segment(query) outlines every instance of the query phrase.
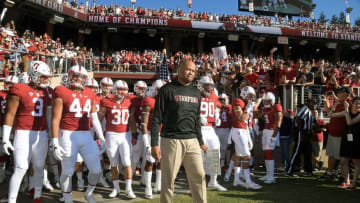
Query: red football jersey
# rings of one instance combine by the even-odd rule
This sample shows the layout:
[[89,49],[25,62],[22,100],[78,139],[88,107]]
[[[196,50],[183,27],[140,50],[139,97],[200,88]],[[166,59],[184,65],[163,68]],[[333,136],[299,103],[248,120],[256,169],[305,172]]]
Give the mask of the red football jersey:
[[42,89],[36,90],[26,84],[15,84],[10,88],[9,94],[15,95],[19,97],[19,104],[16,116],[16,124],[15,129],[20,130],[27,130],[42,131],[48,129],[46,119],[46,113],[47,107],[51,104],[52,96],[52,89]]
[[217,128],[230,128],[231,126],[231,115],[232,107],[229,103],[229,105],[222,106],[221,109],[220,113],[221,125]]
[[114,99],[102,99],[101,102],[100,106],[106,108],[106,131],[116,132],[117,133],[121,133],[128,132],[129,130],[128,120],[129,118],[129,109],[131,105],[131,103],[129,99],[125,98],[121,103],[116,102]]
[[275,104],[274,106],[267,108],[263,107],[262,109],[262,113],[264,117],[265,123],[264,129],[274,129],[276,126],[275,121],[276,117],[276,113],[278,112],[282,112],[282,108],[281,104]]
[[213,92],[210,96],[206,97],[201,97],[201,100],[200,113],[202,117],[206,117],[207,119],[207,126],[214,126],[215,124],[215,111],[217,107],[220,108],[221,108],[221,104],[218,100],[218,98]]
[[131,101],[131,105],[130,109],[135,111],[134,115],[136,123],[137,123],[139,127],[141,123],[141,117],[142,111],[141,102],[143,98],[141,97],[135,96],[137,97],[131,97],[133,98],[129,101]]
[[61,98],[63,101],[63,106],[62,117],[60,125],[60,129],[75,131],[86,131],[90,130],[90,114],[92,105],[95,101],[95,95],[93,91],[89,88],[85,88],[82,92],[78,92],[70,89],[64,86],[57,86],[55,89],[55,94],[54,98]]
[[6,103],[6,99],[8,95],[8,93],[3,91],[0,91],[0,106],[1,110],[0,115],[0,124],[3,125],[4,123],[5,117]]
[[148,130],[149,131],[150,131],[151,125],[151,120],[152,118],[155,105],[155,100],[156,102],[155,98],[151,97],[145,97],[141,102],[141,106],[143,109],[146,105],[147,106],[150,108],[150,112],[147,126]]
[[235,112],[234,110],[235,106],[240,106],[242,110],[244,110],[245,104],[242,100],[243,99],[238,98],[234,100],[233,99],[232,106],[232,127],[235,128],[247,129],[247,125],[246,122],[238,120],[236,117]]

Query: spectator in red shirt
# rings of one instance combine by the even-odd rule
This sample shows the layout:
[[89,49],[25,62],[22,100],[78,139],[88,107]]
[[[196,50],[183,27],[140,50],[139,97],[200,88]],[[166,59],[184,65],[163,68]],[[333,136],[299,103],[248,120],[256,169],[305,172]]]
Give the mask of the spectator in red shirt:
[[326,124],[324,120],[319,118],[319,114],[317,109],[314,109],[312,112],[314,116],[315,120],[315,124],[313,127],[313,139],[312,144],[313,154],[313,158],[314,168],[320,170],[322,167],[323,163],[324,162],[320,161],[322,149],[323,149],[324,133],[326,130]]
[[253,89],[257,89],[259,85],[259,77],[257,73],[253,72],[252,66],[248,66],[247,68],[246,66],[245,78],[248,82],[248,85],[252,86],[253,87],[255,88]]

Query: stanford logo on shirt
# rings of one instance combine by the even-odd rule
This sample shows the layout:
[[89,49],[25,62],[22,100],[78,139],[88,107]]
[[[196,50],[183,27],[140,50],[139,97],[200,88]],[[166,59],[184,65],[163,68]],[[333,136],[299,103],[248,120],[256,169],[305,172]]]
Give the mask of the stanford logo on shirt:
[[198,98],[194,97],[180,95],[176,95],[175,97],[175,101],[182,102],[194,103],[198,104],[199,103]]

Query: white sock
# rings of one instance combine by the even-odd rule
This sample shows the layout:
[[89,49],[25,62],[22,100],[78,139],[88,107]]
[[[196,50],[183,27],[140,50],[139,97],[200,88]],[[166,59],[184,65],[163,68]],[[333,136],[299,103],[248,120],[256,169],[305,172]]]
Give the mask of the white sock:
[[150,187],[151,189],[151,183],[152,175],[152,171],[144,171],[144,175],[143,173],[144,177],[144,179],[146,187]]
[[210,175],[210,182],[208,183],[215,184],[217,183],[217,175],[216,174],[214,175]]
[[113,185],[117,192],[120,193],[120,191],[119,180],[113,180],[112,183],[113,181]]
[[44,173],[43,179],[43,183],[49,183],[50,181],[48,179],[48,173],[47,169],[44,169],[43,175]]
[[240,167],[234,167],[234,181],[239,181],[240,179]]
[[82,175],[84,174],[81,172],[76,172],[76,175],[78,180],[82,180],[83,179]]
[[35,187],[34,190],[34,199],[39,198],[41,197],[42,189],[42,187]]
[[251,182],[250,171],[249,169],[243,169],[244,175],[246,180],[246,184],[247,183]]
[[132,185],[131,187],[132,183],[132,179],[127,179],[125,180],[126,186],[126,191],[132,191]]
[[161,186],[161,170],[157,169],[156,170],[156,179],[155,186]]
[[232,160],[230,160],[229,167],[226,172],[225,176],[228,180],[230,178],[232,171],[234,167],[235,162]]
[[85,193],[86,196],[89,196],[93,195],[93,192],[95,188],[95,185],[91,185],[89,184]]
[[20,185],[25,174],[27,170],[26,169],[16,168],[10,180],[9,187],[8,201],[9,203],[12,202],[16,203],[16,200],[20,186]]
[[22,181],[26,181],[24,179],[27,178],[28,178],[28,183],[29,181],[28,185],[29,183],[28,190],[32,190],[30,189],[34,188],[34,176],[25,175],[23,179],[24,180]]

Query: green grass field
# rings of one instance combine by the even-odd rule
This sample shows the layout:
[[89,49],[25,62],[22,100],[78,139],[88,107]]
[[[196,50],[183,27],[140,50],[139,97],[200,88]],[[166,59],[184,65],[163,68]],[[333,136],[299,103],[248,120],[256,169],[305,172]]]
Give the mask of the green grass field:
[[[352,202],[356,203],[360,203],[360,190],[358,189],[354,191],[348,191],[344,189],[337,188],[337,182],[318,182],[315,177],[307,178],[301,177],[297,178],[289,177],[277,177],[277,183],[272,185],[265,185],[262,189],[257,191],[247,190],[241,187],[234,187],[230,184],[223,184],[230,190],[226,192],[208,191],[208,202],[213,203],[262,202],[280,202],[287,203],[291,202],[298,203],[306,203],[311,202],[318,203],[322,202],[329,203],[348,203]],[[190,194],[176,194],[175,197],[174,202],[181,203],[189,203],[193,202]],[[145,201],[135,201],[141,203],[152,203],[159,202],[159,198]]]

